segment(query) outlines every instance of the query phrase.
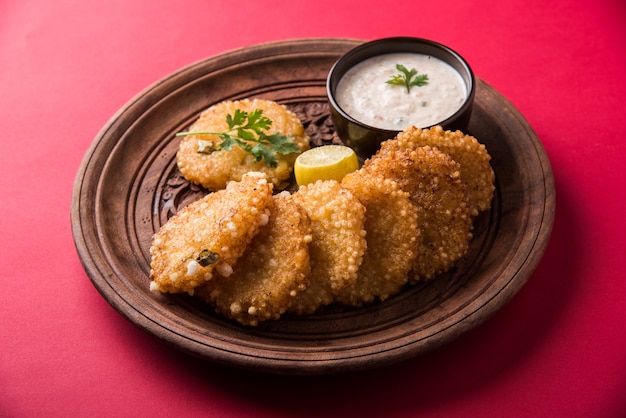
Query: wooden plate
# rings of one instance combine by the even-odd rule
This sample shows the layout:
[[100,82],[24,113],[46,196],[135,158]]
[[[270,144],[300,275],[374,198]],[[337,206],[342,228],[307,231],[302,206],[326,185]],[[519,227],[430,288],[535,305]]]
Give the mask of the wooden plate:
[[359,309],[330,308],[314,315],[298,317],[289,316],[254,327],[244,327],[218,316],[196,299],[180,295],[160,295],[149,292],[149,249],[152,234],[177,210],[206,192],[181,179],[174,162],[178,141],[173,135],[188,126],[204,109],[222,100],[261,97],[283,103],[300,115],[312,139],[318,144],[336,141],[325,95],[325,81],[328,70],[341,55],[361,41],[341,39],[306,39],[265,44],[229,52],[189,66],[150,86],[122,108],[99,133],[84,158],[74,184],[71,215],[74,240],[83,266],[98,291],[117,311],[140,328],[189,353],[222,364],[267,372],[287,374],[321,374],[350,371],[384,365],[403,360],[438,346],[477,326],[510,300],[532,274],[548,242],[554,217],[554,186],[550,164],[537,136],[517,110],[499,93],[479,79],[475,108],[468,130],[489,148],[496,177],[497,188],[491,211],[482,214],[475,222],[475,234],[470,250],[454,270],[426,284],[410,287],[388,301]]

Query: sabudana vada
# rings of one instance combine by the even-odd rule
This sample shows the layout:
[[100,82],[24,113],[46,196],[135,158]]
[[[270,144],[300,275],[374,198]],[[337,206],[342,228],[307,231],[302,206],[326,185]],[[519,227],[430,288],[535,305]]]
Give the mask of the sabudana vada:
[[[254,171],[266,173],[268,181],[278,189],[285,187],[291,174],[295,160],[300,153],[279,154],[276,167],[271,167],[262,160],[257,162],[252,154],[237,146],[228,150],[218,149],[222,141],[218,135],[210,134],[185,135],[179,145],[176,158],[178,168],[185,179],[213,191],[223,189],[229,181],[239,181],[245,172]],[[223,132],[229,129],[226,119],[228,115],[234,115],[236,109],[250,113],[256,110],[262,110],[264,116],[273,122],[265,134],[270,135],[279,133],[292,139],[301,152],[309,149],[309,139],[299,118],[284,106],[273,101],[260,99],[245,99],[238,101],[227,101],[221,102],[205,110],[187,131],[192,132]],[[200,148],[206,151],[199,152]]]
[[392,180],[366,174],[362,169],[343,177],[342,186],[351,191],[354,195],[366,208],[366,217],[365,224],[367,248],[357,275],[357,280],[343,288],[335,298],[337,302],[352,306],[358,306],[378,300],[383,301],[398,292],[408,282],[408,274],[416,259],[420,233],[418,222],[418,209],[411,201],[407,192],[402,191],[396,182]]
[[244,175],[240,182],[230,182],[225,189],[210,194],[184,208],[166,222],[154,236],[151,247],[150,290],[171,293],[181,293],[186,292],[193,295],[196,288],[211,280],[216,272],[225,277],[232,273],[233,266],[261,227],[269,221],[268,208],[272,201],[273,185],[267,182],[265,173],[252,172]]
[[226,278],[217,275],[198,290],[197,295],[210,304],[214,305],[217,312],[242,324],[255,326],[261,321],[279,318],[291,304],[298,293],[302,292],[306,287],[310,270],[308,246],[312,239],[311,234],[310,221],[304,210],[287,191],[274,196],[270,211],[269,223],[261,228],[233,269],[233,274]]
[[363,170],[369,174],[391,179],[398,183],[401,189],[409,193],[411,201],[417,206],[421,239],[418,249],[418,254],[413,267],[411,281],[430,280],[439,274],[447,271],[467,252],[472,235],[472,220],[466,188],[460,177],[460,165],[448,155],[435,148],[427,146],[414,149],[383,147],[371,158],[364,163]]
[[311,221],[312,240],[309,246],[311,269],[309,276],[309,284],[306,290],[297,296],[289,311],[296,314],[306,314],[315,312],[318,308],[332,302],[334,297],[346,286],[354,282],[357,277],[357,272],[362,262],[362,258],[367,246],[365,228],[365,208],[352,193],[335,180],[319,181],[302,186],[293,195],[295,199],[305,210]]
[[453,160],[459,163],[461,179],[466,185],[472,216],[476,216],[481,212],[490,208],[495,188],[494,181],[495,175],[490,163],[491,157],[483,144],[479,143],[477,139],[460,131],[454,131],[444,130],[440,125],[426,129],[422,129],[415,127],[408,128],[398,134],[395,140],[383,143],[381,147],[385,149],[398,148],[406,148],[413,149],[424,146],[436,147],[441,151],[451,156]]

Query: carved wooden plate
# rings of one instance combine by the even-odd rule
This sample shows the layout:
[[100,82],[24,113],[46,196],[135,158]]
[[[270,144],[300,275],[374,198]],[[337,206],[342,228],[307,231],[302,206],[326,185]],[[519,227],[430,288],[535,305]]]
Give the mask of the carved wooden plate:
[[149,87],[124,106],[99,133],[87,153],[75,180],[72,203],[72,229],[77,250],[88,276],[101,294],[117,311],[140,328],[189,353],[222,364],[267,372],[290,374],[320,374],[350,371],[383,365],[403,360],[438,346],[477,326],[510,300],[532,274],[548,242],[554,217],[554,186],[550,164],[538,138],[520,113],[499,93],[479,79],[474,112],[468,130],[489,148],[496,177],[496,191],[491,212],[483,213],[475,222],[475,234],[469,253],[450,272],[426,284],[410,287],[383,303],[357,309],[333,308],[309,316],[288,316],[253,327],[244,327],[221,317],[195,298],[179,295],[160,295],[149,292],[149,249],[152,235],[173,213],[206,192],[182,179],[176,168],[175,154],[179,140],[173,135],[187,127],[204,109],[220,101],[260,97],[283,103],[299,115],[315,144],[336,142],[325,94],[325,81],[328,70],[341,55],[361,41],[340,39],[306,39],[265,44],[233,51],[188,66]]

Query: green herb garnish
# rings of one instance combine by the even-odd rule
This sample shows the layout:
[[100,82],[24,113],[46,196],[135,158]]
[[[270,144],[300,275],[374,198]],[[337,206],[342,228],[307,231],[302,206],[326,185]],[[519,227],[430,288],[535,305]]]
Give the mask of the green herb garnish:
[[416,69],[409,70],[401,64],[397,64],[396,69],[401,73],[393,76],[385,82],[389,84],[396,85],[405,86],[407,90],[407,94],[410,93],[410,88],[416,86],[420,87],[428,84],[428,74],[422,74],[418,75]]
[[212,251],[208,249],[204,249],[206,250],[202,250],[196,260],[201,266],[205,267],[211,264],[213,264],[219,260],[219,254]]
[[276,167],[278,163],[278,154],[284,155],[301,151],[292,137],[285,136],[280,133],[269,135],[264,132],[272,126],[272,120],[264,116],[261,109],[248,112],[237,109],[233,115],[228,114],[226,120],[229,130],[222,132],[212,132],[208,131],[194,132],[180,132],[175,136],[200,135],[218,135],[222,142],[212,147],[206,147],[208,141],[203,141],[200,145],[198,152],[209,153],[217,149],[230,150],[234,146],[238,146],[253,155],[256,161],[264,160],[265,164],[271,167]]

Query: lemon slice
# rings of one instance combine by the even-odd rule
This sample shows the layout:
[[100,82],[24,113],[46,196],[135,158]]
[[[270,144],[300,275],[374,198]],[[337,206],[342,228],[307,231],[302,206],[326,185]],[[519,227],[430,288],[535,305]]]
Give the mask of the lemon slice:
[[340,181],[345,175],[358,169],[359,165],[358,159],[354,151],[350,147],[339,145],[325,145],[308,150],[299,155],[296,160],[294,166],[294,172],[297,184],[300,186],[312,183],[318,180],[335,180]]

